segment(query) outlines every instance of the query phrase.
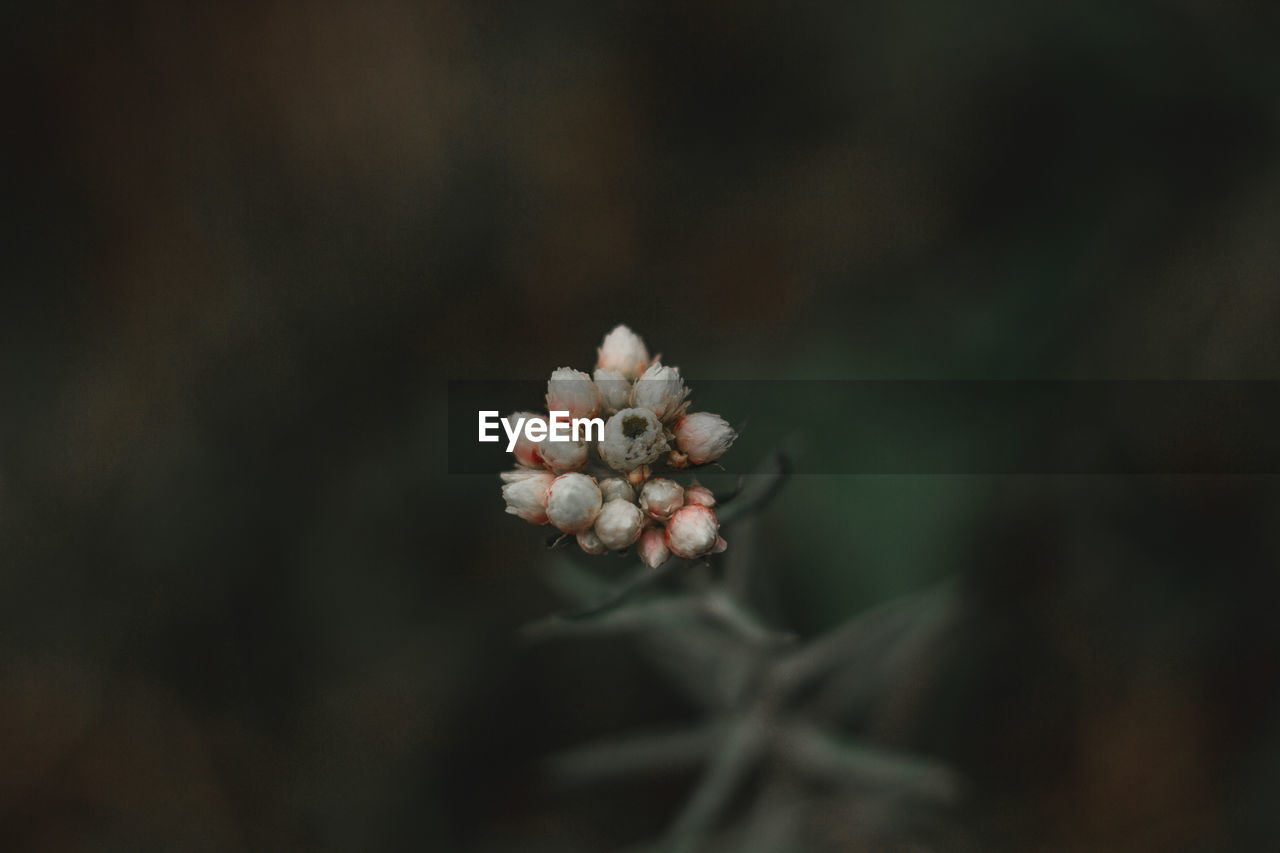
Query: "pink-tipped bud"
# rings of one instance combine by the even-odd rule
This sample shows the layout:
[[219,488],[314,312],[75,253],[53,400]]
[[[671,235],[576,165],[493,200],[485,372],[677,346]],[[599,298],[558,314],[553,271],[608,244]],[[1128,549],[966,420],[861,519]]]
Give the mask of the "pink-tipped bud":
[[727,548],[727,542],[722,536],[718,536],[715,544],[711,552],[713,554],[723,553]]
[[530,412],[516,412],[507,419],[513,426],[523,418],[512,452],[514,457],[519,464],[531,467],[538,467],[542,465],[541,449],[542,441],[534,441],[528,438],[526,427],[531,422],[547,423],[546,416]]
[[553,440],[549,438],[539,444],[539,452],[544,464],[548,467],[558,472],[576,471],[586,464],[588,457],[588,446],[586,442],[580,439],[576,441],[571,440],[563,441]]
[[716,460],[731,446],[737,435],[728,422],[718,415],[704,412],[698,412],[685,415],[676,423],[673,431],[680,451],[685,454],[690,464],[702,464]]
[[649,527],[644,530],[638,541],[638,552],[643,563],[651,569],[655,569],[667,561],[671,553],[665,541],[665,534],[663,529],[656,527]]
[[718,537],[718,520],[714,512],[709,508],[698,505],[684,506],[670,518],[666,527],[666,544],[672,553],[682,558],[691,559],[703,556],[712,552],[716,545]]
[[599,485],[604,503],[616,499],[623,499],[634,503],[635,497],[634,488],[625,480],[620,477],[611,477],[600,481]]
[[684,496],[686,505],[699,505],[707,507],[713,507],[716,501],[714,495],[709,488],[699,485],[693,485],[685,489]]
[[602,504],[600,491],[595,481],[581,473],[568,473],[555,478],[546,490],[546,519],[562,532],[575,534],[591,526],[599,512]]
[[676,482],[663,478],[653,478],[644,484],[640,493],[640,506],[649,517],[658,521],[665,521],[685,503],[684,489]]
[[502,488],[502,495],[507,504],[505,512],[515,515],[535,525],[542,525],[548,522],[545,506],[547,492],[554,479],[554,475],[542,470],[518,469],[501,474],[505,484]]
[[602,440],[599,444],[599,452],[603,461],[613,469],[623,472],[628,472],[658,459],[668,450],[668,441],[661,423],[652,411],[644,408],[628,408],[617,412],[606,422]]
[[603,412],[610,414],[631,405],[632,383],[618,371],[597,368],[594,372],[594,381],[601,394]]
[[606,335],[598,351],[598,368],[617,372],[627,379],[634,380],[642,374],[650,362],[648,351],[642,339],[625,325],[619,325]]
[[634,543],[640,535],[643,528],[644,518],[639,508],[629,500],[616,499],[604,504],[595,521],[593,529],[602,544],[610,550],[619,550],[627,547]]
[[593,555],[598,555],[606,553],[609,549],[604,545],[595,533],[593,529],[588,529],[577,533],[576,539],[581,549],[586,553]]
[[668,421],[682,413],[686,407],[685,399],[689,393],[681,377],[677,367],[664,366],[655,361],[636,382],[632,394],[632,405],[650,410],[661,420]]
[[590,418],[598,416],[602,402],[600,392],[590,377],[585,372],[562,366],[554,371],[548,383],[546,398],[548,411],[567,411],[569,418]]

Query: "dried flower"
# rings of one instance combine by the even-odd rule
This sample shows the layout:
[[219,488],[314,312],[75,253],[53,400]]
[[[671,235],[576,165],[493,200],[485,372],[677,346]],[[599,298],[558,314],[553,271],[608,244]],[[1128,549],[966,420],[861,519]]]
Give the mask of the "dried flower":
[[696,412],[684,416],[676,423],[673,431],[678,448],[687,458],[689,464],[703,464],[716,460],[731,446],[737,435],[728,422],[718,415],[705,412]]
[[576,539],[581,549],[586,553],[593,555],[598,555],[607,553],[609,549],[604,545],[594,531],[594,529],[588,529],[580,532],[576,535]]
[[549,411],[567,411],[570,418],[591,418],[599,414],[602,401],[600,392],[590,377],[586,373],[567,367],[556,368],[548,382],[546,401]]
[[641,466],[656,460],[668,449],[668,441],[661,423],[652,411],[644,408],[628,408],[615,413],[605,424],[603,440],[599,444],[600,455],[604,462],[616,471],[629,472]]
[[684,499],[686,505],[699,505],[709,507],[713,507],[716,502],[714,495],[711,490],[703,486],[695,484],[684,489]]
[[515,413],[507,419],[513,425],[524,421],[516,437],[515,444],[512,450],[513,455],[518,463],[531,467],[538,467],[542,466],[541,448],[542,442],[531,440],[523,426],[529,422],[547,423],[547,417],[536,413],[524,411]]
[[602,400],[602,411],[609,414],[630,405],[632,390],[632,383],[618,371],[598,368],[594,372],[594,381],[601,394]]
[[562,441],[547,439],[539,444],[541,458],[546,466],[558,472],[574,471],[584,466],[588,458],[588,445],[583,439]]
[[595,481],[581,473],[567,473],[555,478],[546,490],[546,519],[562,532],[575,534],[591,526],[599,512],[602,504],[600,491]]
[[685,503],[684,489],[677,483],[667,478],[654,478],[645,483],[641,490],[639,500],[641,509],[651,518],[658,521],[665,521]]
[[617,499],[605,503],[597,516],[593,529],[600,542],[612,550],[620,550],[633,544],[640,535],[644,522],[644,517],[639,507],[627,500]]
[[598,351],[598,360],[597,367],[611,371],[615,371],[630,380],[637,379],[644,371],[650,360],[647,348],[641,338],[624,325],[619,325],[606,335]]
[[718,519],[712,509],[698,505],[690,505],[678,510],[669,520],[666,527],[666,544],[674,555],[687,559],[697,558],[712,552],[718,541]]
[[600,481],[599,485],[604,503],[616,499],[622,499],[634,502],[635,494],[633,487],[625,480],[619,477],[610,477]]
[[643,531],[638,541],[638,551],[643,563],[651,569],[655,569],[667,561],[671,554],[665,540],[665,531],[658,527],[650,527]]
[[527,469],[518,469],[501,474],[505,484],[502,489],[502,495],[507,504],[506,512],[515,515],[535,525],[545,525],[548,521],[545,505],[548,490],[555,477],[550,472]]
[[686,407],[685,400],[689,393],[681,377],[677,367],[665,366],[655,361],[636,382],[632,394],[633,406],[649,409],[661,420],[667,421],[683,413]]

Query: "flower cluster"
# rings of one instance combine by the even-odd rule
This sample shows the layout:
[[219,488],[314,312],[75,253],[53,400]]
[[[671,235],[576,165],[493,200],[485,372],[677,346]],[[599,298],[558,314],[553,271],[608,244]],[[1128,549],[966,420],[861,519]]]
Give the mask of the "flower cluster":
[[[537,525],[549,524],[574,537],[583,551],[594,555],[636,546],[645,564],[657,568],[672,555],[690,559],[725,550],[726,544],[719,532],[712,491],[695,483],[686,487],[669,478],[654,476],[654,469],[662,465],[678,470],[715,461],[728,449],[738,435],[720,415],[689,411],[688,391],[677,367],[662,365],[660,358],[651,358],[643,340],[624,325],[617,326],[601,342],[594,376],[565,366],[552,372],[546,394],[547,411],[568,412],[570,418],[604,418],[603,435],[593,439],[590,433],[575,440],[532,440],[522,433],[511,450],[520,466],[502,475],[507,511]],[[522,411],[512,417],[546,422],[546,416]]]

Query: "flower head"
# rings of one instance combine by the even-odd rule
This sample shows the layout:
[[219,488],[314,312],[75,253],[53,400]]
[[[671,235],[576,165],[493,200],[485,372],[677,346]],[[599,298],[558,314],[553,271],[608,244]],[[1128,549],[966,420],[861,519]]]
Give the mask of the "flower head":
[[610,371],[615,371],[625,378],[631,380],[637,379],[644,371],[650,360],[649,354],[643,340],[625,325],[618,325],[606,335],[598,351],[597,367]]
[[567,473],[553,479],[546,491],[546,519],[562,532],[575,534],[591,526],[600,510],[602,503],[600,491],[595,481],[581,473]]
[[615,499],[604,504],[597,517],[593,529],[600,541],[610,550],[620,550],[633,544],[640,535],[644,525],[644,516],[638,507],[632,502],[621,499]]
[[712,509],[698,505],[690,505],[678,510],[669,520],[666,527],[666,543],[671,552],[677,556],[687,559],[700,557],[710,553],[716,547],[718,538],[718,519]]
[[661,420],[668,421],[681,414],[687,407],[685,400],[689,393],[681,377],[677,367],[665,366],[655,361],[636,382],[632,394],[633,406],[649,409]]
[[676,422],[673,431],[679,451],[685,456],[690,464],[703,464],[716,460],[726,452],[738,435],[723,418],[715,414],[704,412],[697,412],[685,415]]
[[605,463],[617,471],[629,472],[643,465],[656,461],[668,448],[668,441],[661,423],[653,412],[644,408],[628,408],[615,413],[605,424],[603,439],[599,446],[600,456]]
[[506,512],[515,515],[535,525],[545,525],[548,521],[545,506],[547,492],[555,477],[550,472],[524,469],[517,469],[501,475],[505,483],[502,489],[502,495],[507,504]]
[[677,483],[667,478],[653,478],[646,482],[640,492],[640,506],[649,517],[658,521],[665,521],[685,503],[684,489]]
[[549,411],[567,411],[570,418],[593,418],[600,412],[601,400],[600,391],[586,373],[567,367],[556,368],[552,374],[547,386],[546,401]]

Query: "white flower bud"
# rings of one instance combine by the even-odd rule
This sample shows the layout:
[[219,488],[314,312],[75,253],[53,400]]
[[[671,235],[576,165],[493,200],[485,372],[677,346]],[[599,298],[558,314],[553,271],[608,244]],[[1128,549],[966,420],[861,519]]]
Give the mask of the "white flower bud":
[[699,485],[694,485],[685,489],[684,498],[686,505],[699,505],[707,507],[713,507],[716,501],[714,495],[709,488]]
[[605,503],[597,516],[593,529],[600,541],[610,550],[620,550],[633,544],[639,536],[643,528],[644,518],[639,508],[633,503],[627,500],[617,499]]
[[586,464],[588,456],[588,446],[584,440],[573,441],[572,439],[565,441],[552,440],[548,438],[539,445],[540,454],[544,464],[557,472],[574,471]]
[[679,448],[692,464],[702,464],[716,460],[731,446],[737,435],[727,421],[715,414],[703,412],[697,412],[683,416],[676,424],[673,431]]
[[599,452],[603,461],[613,469],[624,472],[630,472],[659,458],[668,448],[667,437],[659,420],[650,410],[641,408],[628,408],[615,413],[605,424],[603,439],[599,444]]
[[545,508],[545,503],[548,490],[555,476],[543,470],[518,469],[513,471],[502,473],[502,479],[507,483],[502,488],[502,495],[507,504],[506,511],[536,525],[546,524],[548,520]]
[[598,352],[598,367],[606,370],[619,372],[625,378],[633,380],[640,376],[648,365],[650,360],[647,348],[641,338],[624,325],[619,325],[606,335]]
[[521,419],[525,419],[516,438],[512,453],[517,462],[523,465],[536,468],[542,466],[541,449],[542,441],[533,441],[528,438],[525,427],[531,422],[538,422],[546,424],[547,420],[546,416],[530,412],[517,412],[507,418],[509,422],[514,425]]
[[622,499],[634,502],[635,496],[633,487],[625,480],[619,477],[611,477],[600,481],[599,485],[604,503],[616,499]]
[[692,559],[708,554],[715,548],[718,537],[718,520],[714,512],[709,508],[698,505],[684,506],[671,517],[666,527],[666,544],[674,555],[687,559]]
[[603,404],[602,409],[605,413],[612,413],[629,406],[632,392],[632,383],[618,371],[597,368],[594,372],[594,381],[601,394]]
[[667,561],[670,556],[670,551],[665,542],[665,533],[663,529],[656,527],[645,528],[638,541],[638,552],[643,563],[651,569],[655,569]]
[[563,366],[554,371],[548,383],[546,399],[548,411],[567,411],[570,418],[590,418],[599,415],[601,403],[601,394],[587,373]]
[[677,367],[664,366],[655,361],[636,382],[632,394],[632,404],[636,407],[649,409],[662,420],[668,420],[683,413],[686,406],[684,402],[689,392],[686,388]]
[[588,529],[578,533],[576,536],[577,541],[581,549],[586,553],[593,555],[598,555],[606,553],[609,549],[604,545],[595,533],[593,529]]
[[711,552],[713,554],[723,553],[727,548],[727,542],[722,536],[717,536],[716,542]]
[[663,478],[654,478],[645,483],[641,490],[639,500],[641,509],[651,518],[658,521],[665,521],[684,504],[684,489],[676,482]]
[[553,479],[546,492],[546,518],[562,532],[575,534],[591,526],[599,512],[602,504],[600,491],[594,480],[580,473],[567,473]]

